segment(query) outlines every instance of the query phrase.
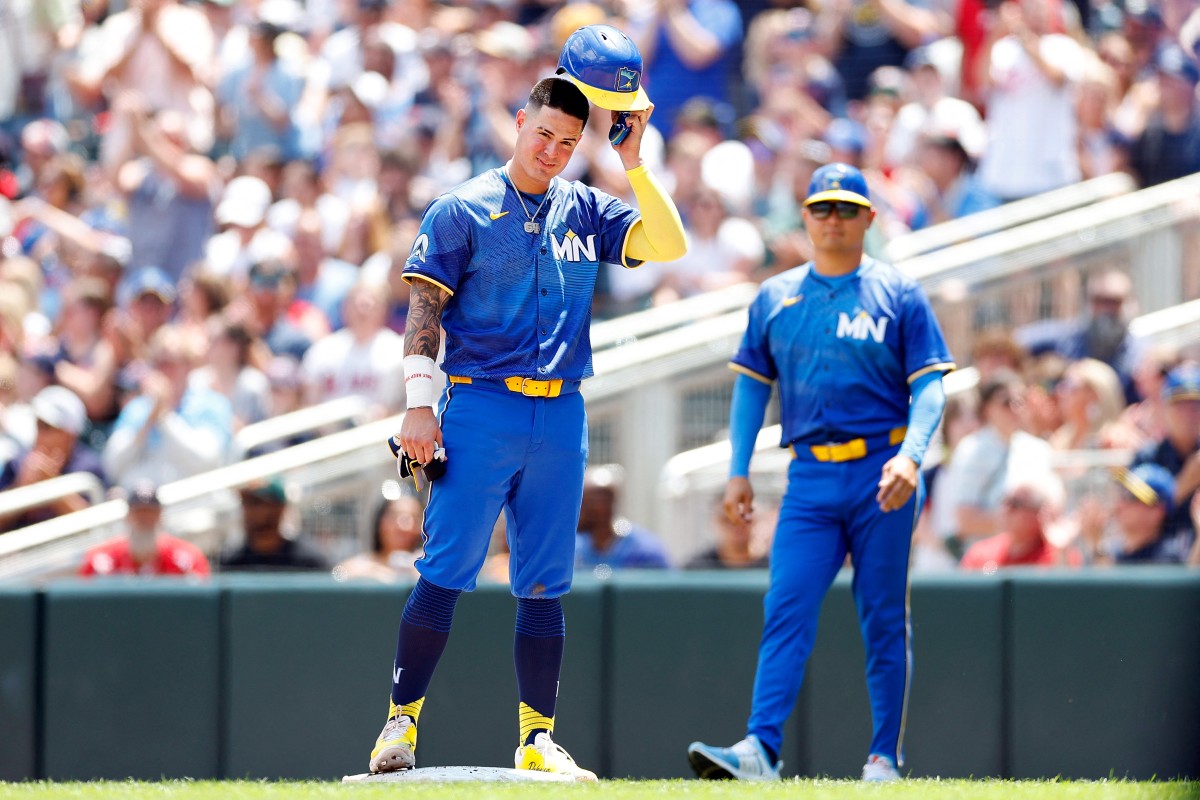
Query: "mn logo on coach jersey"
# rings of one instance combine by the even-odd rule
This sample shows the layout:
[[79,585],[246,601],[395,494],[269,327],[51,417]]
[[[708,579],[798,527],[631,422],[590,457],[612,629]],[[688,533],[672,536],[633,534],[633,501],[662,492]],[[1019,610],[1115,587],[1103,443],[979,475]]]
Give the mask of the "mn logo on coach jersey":
[[870,336],[876,343],[883,343],[889,319],[885,316],[873,320],[865,311],[861,311],[852,318],[846,312],[840,312],[836,334],[837,338],[850,338],[856,340],[865,340]]
[[561,241],[551,232],[551,235],[554,257],[558,259],[573,262],[579,262],[586,257],[586,261],[596,261],[595,234],[588,234],[585,240],[569,229]]

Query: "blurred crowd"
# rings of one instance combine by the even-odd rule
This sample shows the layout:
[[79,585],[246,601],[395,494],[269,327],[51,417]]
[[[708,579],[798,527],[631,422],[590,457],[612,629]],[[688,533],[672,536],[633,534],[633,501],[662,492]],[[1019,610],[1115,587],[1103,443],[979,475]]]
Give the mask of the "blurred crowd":
[[[864,169],[879,215],[867,244],[872,255],[901,234],[1105,174],[1126,170],[1145,186],[1200,171],[1200,115],[1197,104],[1200,3],[1196,0],[600,0],[5,0],[0,15],[0,491],[80,470],[128,493],[206,471],[247,454],[236,445],[242,428],[320,402],[358,396],[375,419],[404,408],[401,359],[408,289],[398,276],[425,205],[445,189],[509,159],[516,134],[512,118],[534,80],[553,71],[561,43],[579,25],[609,21],[635,37],[646,61],[645,86],[656,105],[642,152],[667,184],[684,218],[690,250],[679,262],[602,270],[593,315],[606,318],[776,273],[809,259],[799,208],[813,169],[835,159]],[[1144,447],[1163,438],[1179,403],[1162,400],[1162,381],[1179,356],[1120,350],[1126,333],[1110,306],[1129,295],[1127,284],[1089,294],[1095,310],[1079,327],[1017,332],[1008,396],[1023,399],[1021,428],[1049,448]],[[987,375],[978,400],[956,401],[946,427],[947,457],[922,537],[956,560],[970,540],[998,531],[1006,495],[959,463],[961,445],[999,427]],[[565,174],[633,200],[599,114]],[[1193,445],[1159,457],[1190,501],[1200,471]],[[3,531],[79,509],[88,499],[77,494],[0,521]],[[1121,391],[1086,408],[1066,387],[1087,383],[1099,395],[1111,388],[1090,361],[1113,368]],[[990,493],[952,511],[937,500],[965,481]],[[1190,535],[1189,504],[1180,494],[1167,515]],[[1129,418],[1123,440],[1104,426]],[[956,354],[963,365],[997,354]],[[591,547],[598,564],[606,547],[603,534]],[[1063,419],[1051,428],[1048,405]]]

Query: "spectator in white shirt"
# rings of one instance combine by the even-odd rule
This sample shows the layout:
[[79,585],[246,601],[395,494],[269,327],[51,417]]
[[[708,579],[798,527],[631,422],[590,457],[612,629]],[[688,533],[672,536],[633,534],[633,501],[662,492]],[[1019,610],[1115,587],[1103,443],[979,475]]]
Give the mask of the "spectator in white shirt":
[[386,327],[386,287],[372,283],[360,282],[353,287],[347,296],[343,312],[347,326],[315,342],[305,355],[303,362],[307,402],[313,404],[348,396],[361,396],[369,402],[372,417],[381,418],[404,407],[405,396],[403,384],[403,338]]

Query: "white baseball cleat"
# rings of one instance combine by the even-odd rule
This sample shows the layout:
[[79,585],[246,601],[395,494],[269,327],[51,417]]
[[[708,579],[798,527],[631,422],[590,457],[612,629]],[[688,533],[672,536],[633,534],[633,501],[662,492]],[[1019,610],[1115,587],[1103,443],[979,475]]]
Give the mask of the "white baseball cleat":
[[779,780],[782,761],[772,766],[765,749],[757,737],[752,734],[730,747],[714,747],[696,741],[688,747],[688,760],[700,779],[731,779],[753,781],[768,781]]
[[551,773],[573,777],[576,782],[597,782],[595,773],[578,766],[572,757],[560,746],[553,741],[547,732],[539,732],[532,743],[518,747],[515,753],[515,763],[516,769]]
[[895,765],[889,757],[877,754],[871,754],[862,770],[862,780],[868,782],[888,782],[897,781],[902,778]]
[[379,773],[410,769],[415,766],[416,725],[408,716],[397,714],[388,720],[378,738],[371,755],[369,767],[370,773]]

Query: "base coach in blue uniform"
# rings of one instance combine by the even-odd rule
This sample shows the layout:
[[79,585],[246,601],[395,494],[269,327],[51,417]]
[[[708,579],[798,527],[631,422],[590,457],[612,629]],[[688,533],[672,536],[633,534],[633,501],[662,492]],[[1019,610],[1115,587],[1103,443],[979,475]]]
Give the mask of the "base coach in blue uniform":
[[752,452],[774,384],[779,387],[784,445],[793,453],[770,560],[770,579],[747,737],[731,747],[714,747],[697,742],[688,747],[689,761],[701,778],[778,779],[783,724],[794,706],[814,641],[821,602],[848,553],[854,566],[853,593],[867,655],[867,681],[875,730],[862,777],[874,781],[898,779],[911,658],[907,604],[909,552],[922,494],[919,466],[946,402],[940,376],[955,367],[928,301],[918,284],[889,265],[863,256],[863,238],[875,215],[862,174],[851,166],[831,163],[815,172],[803,208],[804,223],[814,245],[814,261],[766,280],[751,307],[747,331],[731,366],[737,373],[731,412],[732,462],[724,503],[731,520],[750,519],[754,494],[748,476]]
[[[445,473],[432,482],[424,523],[425,555],[416,565],[421,576],[405,607],[399,631],[388,721],[370,758],[372,773],[413,767],[418,719],[433,671],[447,641],[458,595],[474,588],[499,513],[506,513],[512,593],[517,597],[514,654],[519,690],[519,733],[515,767],[568,774],[579,780],[595,780],[595,774],[578,766],[551,738],[565,633],[560,597],[570,589],[588,440],[580,382],[592,375],[589,329],[596,273],[604,262],[633,267],[646,260],[670,261],[684,254],[685,240],[677,209],[639,157],[640,142],[652,107],[639,87],[640,55],[635,66],[621,66],[605,96],[623,94],[631,133],[615,148],[625,167],[640,210],[588,186],[558,178],[583,134],[590,107],[585,91],[567,78],[550,77],[535,84],[525,108],[517,112],[515,154],[504,167],[486,171],[430,203],[403,272],[412,289],[405,341],[408,411],[396,440],[409,460],[428,465],[444,450]],[[447,385],[434,414],[433,366],[444,328]]]

